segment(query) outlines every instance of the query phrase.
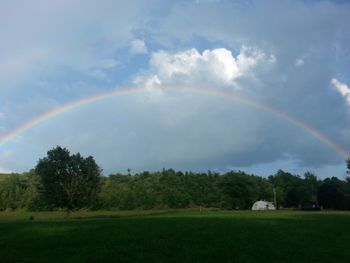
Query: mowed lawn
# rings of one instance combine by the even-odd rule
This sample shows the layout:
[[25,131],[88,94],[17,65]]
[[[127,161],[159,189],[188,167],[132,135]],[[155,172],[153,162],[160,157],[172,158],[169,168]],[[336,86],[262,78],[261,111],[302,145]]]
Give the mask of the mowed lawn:
[[[327,212],[273,211],[269,212],[237,211],[155,211],[110,212],[74,212],[68,219],[64,213],[48,213],[0,212],[0,262],[160,262],[321,262],[350,262],[350,212]],[[34,216],[34,220],[29,220],[30,215]]]

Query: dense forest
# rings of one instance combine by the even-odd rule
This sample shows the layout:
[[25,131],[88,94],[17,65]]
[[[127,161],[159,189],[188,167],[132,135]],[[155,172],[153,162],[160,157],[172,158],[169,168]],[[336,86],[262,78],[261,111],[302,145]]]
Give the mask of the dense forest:
[[[175,208],[191,208],[202,207],[226,209],[250,209],[253,203],[258,200],[264,200],[273,201],[273,188],[276,188],[278,208],[297,208],[304,202],[314,202],[326,209],[350,210],[350,178],[342,180],[336,177],[319,180],[314,174],[307,172],[302,177],[280,170],[274,175],[265,178],[238,171],[233,171],[222,174],[209,171],[205,173],[184,172],[165,169],[158,172],[145,172],[134,174],[113,174],[100,178],[98,195],[87,208],[94,209],[152,209]],[[49,206],[41,194],[42,183],[40,178],[34,170],[21,174],[14,174],[0,175],[0,210],[24,209],[29,210],[50,210],[55,208]]]
[[[350,176],[343,180],[333,177],[320,180],[315,175],[307,171],[302,177],[280,170],[267,178],[249,174],[242,171],[232,171],[222,174],[209,171],[205,173],[184,172],[167,169],[156,172],[145,171],[131,175],[129,168],[127,174],[111,174],[105,177],[101,176],[102,170],[96,163],[92,156],[85,158],[78,153],[72,155],[68,149],[58,146],[47,152],[47,156],[39,160],[35,168],[28,172],[21,174],[0,174],[0,210],[26,209],[31,210],[46,210],[65,209],[69,211],[80,209],[118,209],[122,210],[141,209],[195,208],[244,209],[250,209],[255,201],[261,200],[272,201],[276,198],[277,208],[299,208],[306,203],[317,204],[325,209],[350,210]],[[350,170],[350,159],[347,159],[347,174]]]

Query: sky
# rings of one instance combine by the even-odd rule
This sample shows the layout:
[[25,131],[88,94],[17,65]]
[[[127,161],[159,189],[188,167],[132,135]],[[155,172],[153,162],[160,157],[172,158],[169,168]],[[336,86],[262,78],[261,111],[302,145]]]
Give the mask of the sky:
[[147,170],[152,171],[170,168],[181,170],[225,172],[231,170],[241,170],[263,176],[274,174],[279,169],[301,175],[309,170],[321,178],[332,176],[343,178],[346,174],[345,160],[350,154],[350,1],[282,0],[261,1],[243,0],[144,1],[40,0],[26,1],[0,1],[0,172],[22,172],[34,168],[40,158],[57,145],[68,148],[73,153],[79,152],[85,156],[92,155],[107,175],[111,173],[126,172],[129,167],[132,173]]

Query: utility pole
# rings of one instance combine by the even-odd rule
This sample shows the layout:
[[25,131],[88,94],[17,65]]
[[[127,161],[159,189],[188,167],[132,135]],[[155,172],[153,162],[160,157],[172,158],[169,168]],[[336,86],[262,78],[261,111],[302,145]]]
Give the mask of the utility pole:
[[273,191],[274,197],[274,202],[275,208],[277,211],[277,206],[276,193],[276,186],[274,185]]

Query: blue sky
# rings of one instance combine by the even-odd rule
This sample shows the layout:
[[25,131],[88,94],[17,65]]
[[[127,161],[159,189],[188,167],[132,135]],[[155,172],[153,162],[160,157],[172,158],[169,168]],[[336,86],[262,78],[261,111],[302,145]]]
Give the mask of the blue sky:
[[[250,99],[286,113],[313,128],[350,153],[350,1],[245,1],[205,0],[183,1],[84,1],[80,0],[42,1],[15,1],[0,2],[0,138],[31,119],[68,102],[103,92],[131,87],[142,87],[146,92],[113,97],[83,106],[49,119],[29,129],[0,147],[0,172],[21,172],[31,169],[46,152],[57,145],[65,146],[73,152],[80,152],[84,155],[93,155],[105,173],[148,170],[167,168],[202,171],[239,169],[265,176],[282,169],[301,175],[306,171],[313,171],[320,177],[345,175],[345,157],[307,131],[272,113],[246,104],[200,92],[202,88]],[[181,87],[191,87],[199,92],[186,92]],[[179,87],[177,92],[167,90],[168,86]]]

